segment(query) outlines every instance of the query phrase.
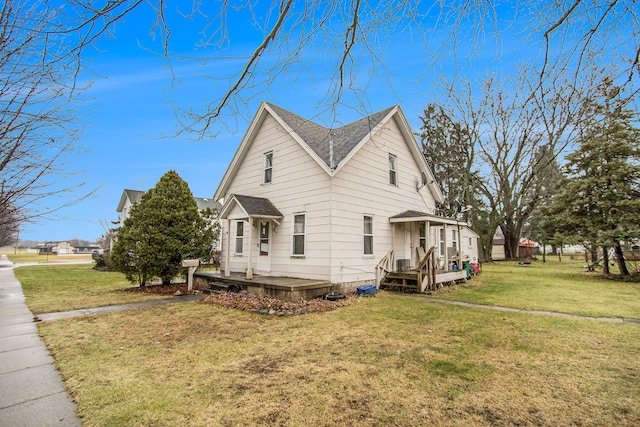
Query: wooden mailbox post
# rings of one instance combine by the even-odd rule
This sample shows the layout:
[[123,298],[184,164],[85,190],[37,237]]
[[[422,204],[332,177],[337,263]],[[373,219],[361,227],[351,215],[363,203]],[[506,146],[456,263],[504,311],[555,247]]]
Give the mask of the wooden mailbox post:
[[193,276],[200,263],[199,259],[187,259],[182,261],[182,267],[188,267],[188,291],[192,291],[193,285]]

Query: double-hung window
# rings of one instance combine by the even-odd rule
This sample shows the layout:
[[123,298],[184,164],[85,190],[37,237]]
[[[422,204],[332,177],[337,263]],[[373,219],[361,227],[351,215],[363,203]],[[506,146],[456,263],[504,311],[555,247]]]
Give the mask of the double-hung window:
[[244,221],[237,221],[236,223],[235,234],[235,252],[233,252],[237,255],[241,255],[243,254],[244,232]]
[[293,219],[293,239],[292,256],[305,256],[305,245],[306,223],[306,216],[303,212],[298,214],[294,214]]
[[365,256],[369,255],[373,255],[373,239],[374,235],[373,228],[373,216],[368,215],[364,215],[363,220],[364,218],[364,227],[363,234],[364,248],[363,253]]
[[394,154],[389,154],[389,183],[392,185],[397,186],[397,158]]
[[272,182],[272,178],[273,156],[273,152],[269,152],[264,154],[264,166],[263,183],[265,184],[270,183]]
[[426,224],[425,222],[424,222],[420,222],[419,225],[419,243],[420,247],[424,249],[426,253],[427,247]]

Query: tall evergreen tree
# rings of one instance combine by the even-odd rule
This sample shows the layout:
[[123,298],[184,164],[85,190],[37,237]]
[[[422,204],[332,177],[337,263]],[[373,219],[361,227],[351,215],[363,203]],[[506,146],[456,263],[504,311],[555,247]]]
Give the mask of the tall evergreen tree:
[[561,181],[554,202],[547,211],[551,216],[550,221],[559,233],[576,238],[585,245],[597,245],[603,248],[605,269],[608,274],[607,248],[614,248],[621,275],[629,275],[620,242],[640,237],[640,130],[633,125],[633,115],[618,98],[618,89],[606,82],[603,85],[604,101],[594,107],[592,118],[583,130],[578,149],[567,156],[566,172],[568,177]]
[[117,234],[117,241],[114,246],[111,257],[115,269],[124,273],[131,282],[137,281],[141,286],[154,277],[160,277],[163,284],[168,284],[181,270],[181,260],[186,259],[209,259],[213,241],[212,224],[207,222],[198,211],[196,203],[188,186],[175,171],[168,171],[155,186],[143,195],[140,202],[131,209],[130,214]]

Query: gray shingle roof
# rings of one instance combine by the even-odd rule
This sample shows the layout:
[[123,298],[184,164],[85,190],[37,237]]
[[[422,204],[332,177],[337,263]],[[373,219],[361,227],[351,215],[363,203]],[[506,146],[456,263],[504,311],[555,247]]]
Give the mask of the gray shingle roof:
[[269,199],[235,194],[233,196],[236,200],[249,215],[254,216],[261,216],[282,218],[283,216],[281,212],[276,209]]
[[433,217],[433,215],[413,210],[408,210],[404,212],[393,216],[391,218],[397,219],[410,218],[416,218],[429,216]]
[[[326,128],[272,104],[267,104],[328,166],[333,169],[356,147],[358,143],[382,121],[394,107],[390,107],[359,120],[335,129]],[[333,146],[333,159],[331,159],[331,142]]]
[[205,198],[194,197],[195,201],[196,201],[197,209],[201,211],[202,210],[209,208],[213,210],[216,209],[220,210],[221,209],[221,205],[217,202],[216,203],[213,199]]

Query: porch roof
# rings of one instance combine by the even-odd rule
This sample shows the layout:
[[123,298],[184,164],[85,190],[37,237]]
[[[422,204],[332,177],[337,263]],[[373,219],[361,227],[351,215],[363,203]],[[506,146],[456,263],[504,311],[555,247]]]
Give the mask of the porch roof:
[[421,222],[429,222],[436,225],[440,225],[444,224],[451,225],[468,226],[465,222],[449,218],[442,217],[418,211],[413,210],[409,210],[393,216],[388,219],[392,223]]
[[244,195],[232,194],[220,213],[220,218],[224,219],[228,217],[229,213],[234,206],[238,206],[243,211],[247,218],[262,218],[281,219],[283,216],[281,212],[275,207],[269,199]]

